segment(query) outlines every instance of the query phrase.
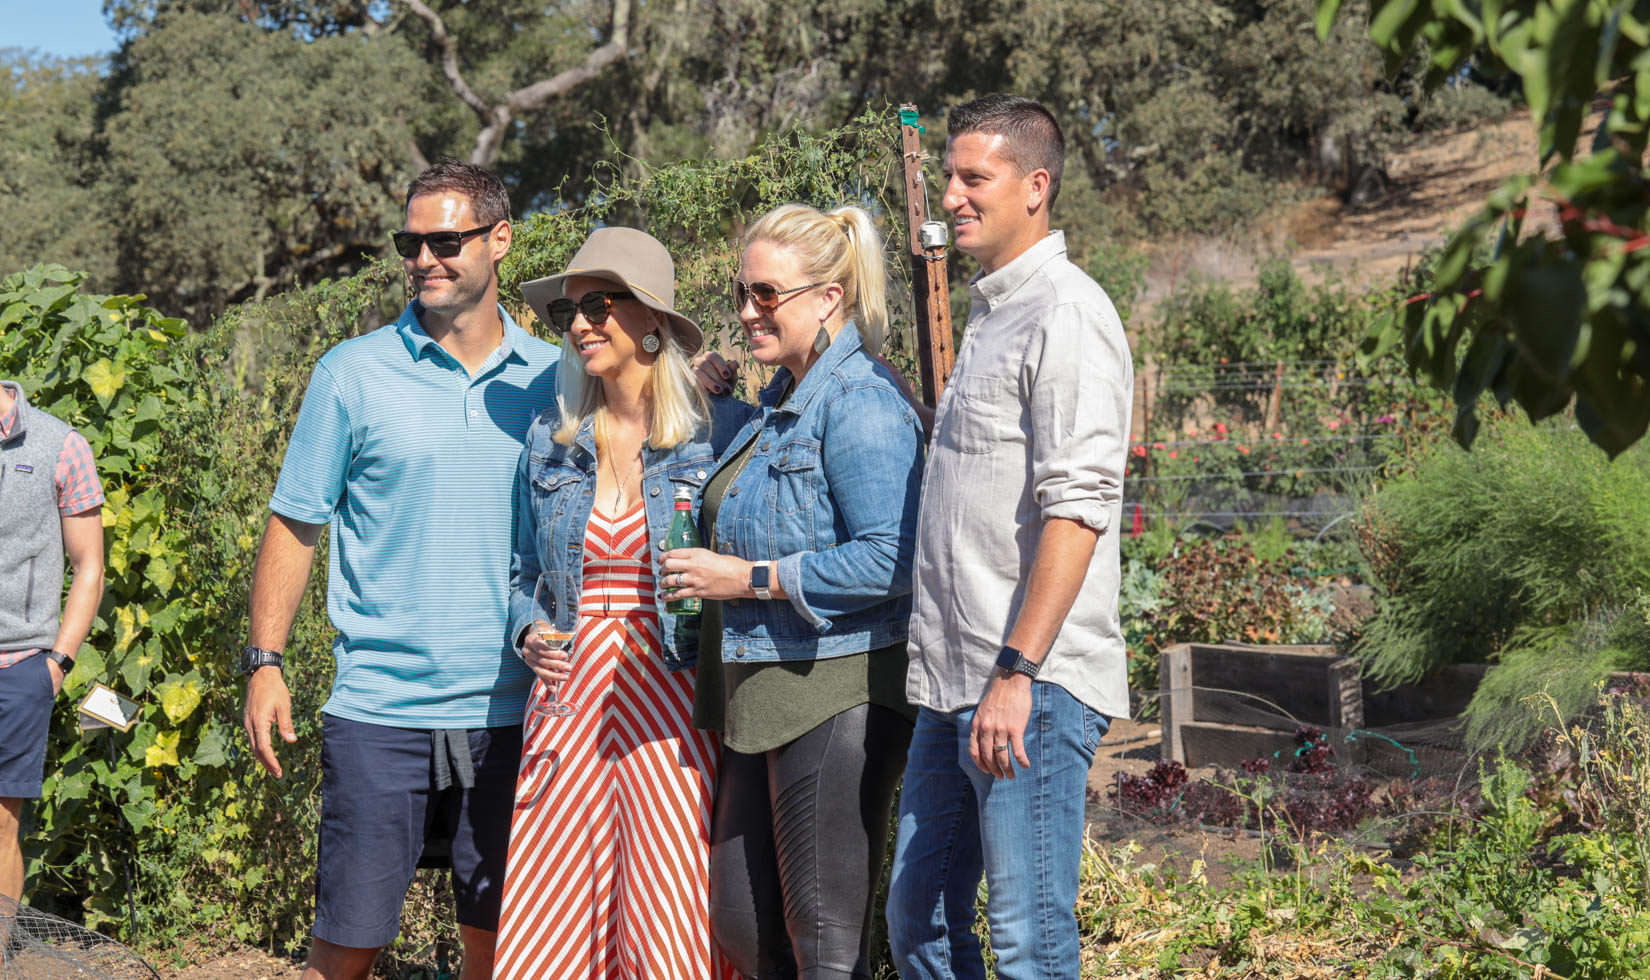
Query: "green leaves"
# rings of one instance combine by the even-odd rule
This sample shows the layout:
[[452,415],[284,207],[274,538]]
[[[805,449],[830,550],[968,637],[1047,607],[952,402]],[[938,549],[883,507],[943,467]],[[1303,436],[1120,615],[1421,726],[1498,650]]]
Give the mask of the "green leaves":
[[[1406,56],[1419,37],[1428,43],[1433,86],[1472,59],[1517,74],[1539,129],[1538,154],[1553,170],[1509,179],[1447,243],[1429,290],[1412,298],[1365,340],[1364,354],[1374,356],[1401,341],[1410,369],[1453,391],[1458,408],[1455,435],[1464,446],[1474,441],[1478,400],[1486,393],[1520,406],[1535,420],[1574,405],[1577,421],[1592,441],[1613,457],[1644,436],[1650,421],[1650,188],[1642,158],[1650,138],[1650,11],[1643,4],[1569,0],[1482,0],[1477,17],[1465,0],[1378,0],[1371,6],[1370,37],[1391,58]],[[1577,157],[1577,143],[1590,106],[1601,93],[1610,96],[1590,156]],[[1524,216],[1551,210],[1559,215],[1558,235],[1525,231]],[[1318,0],[1321,36],[1340,5]],[[1484,242],[1499,230],[1501,243],[1486,257]]]

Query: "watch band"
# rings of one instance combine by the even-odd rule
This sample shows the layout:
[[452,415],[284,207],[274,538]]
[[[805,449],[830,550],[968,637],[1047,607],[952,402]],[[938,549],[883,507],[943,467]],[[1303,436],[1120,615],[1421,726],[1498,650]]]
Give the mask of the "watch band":
[[66,676],[74,667],[74,657],[63,653],[54,649],[49,649],[44,651],[43,655],[49,660],[56,663]]
[[243,648],[240,660],[240,671],[243,676],[249,676],[264,666],[273,666],[282,669],[284,662],[283,655],[279,652],[263,649],[249,644]]
[[1004,645],[1001,650],[996,661],[996,666],[1001,669],[1013,673],[1018,673],[1032,679],[1036,678],[1040,669],[1040,664],[1025,657],[1022,652],[1010,646]]
[[770,565],[764,561],[752,565],[750,580],[750,584],[756,598],[763,600],[772,600],[772,595],[770,589]]

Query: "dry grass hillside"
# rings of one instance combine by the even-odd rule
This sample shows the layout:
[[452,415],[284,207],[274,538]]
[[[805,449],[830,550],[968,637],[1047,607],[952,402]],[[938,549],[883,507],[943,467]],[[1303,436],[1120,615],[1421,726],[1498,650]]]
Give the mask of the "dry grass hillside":
[[[1141,310],[1150,307],[1191,275],[1228,279],[1237,287],[1253,284],[1259,260],[1285,254],[1307,282],[1316,282],[1331,270],[1350,283],[1385,283],[1423,250],[1443,243],[1448,234],[1480,206],[1485,196],[1508,177],[1535,168],[1536,135],[1527,112],[1521,110],[1473,130],[1426,137],[1398,149],[1389,160],[1390,193],[1370,206],[1355,208],[1331,194],[1291,205],[1265,221],[1243,241],[1204,239],[1174,242],[1154,248]],[[1537,214],[1535,220],[1551,220],[1551,215]]]

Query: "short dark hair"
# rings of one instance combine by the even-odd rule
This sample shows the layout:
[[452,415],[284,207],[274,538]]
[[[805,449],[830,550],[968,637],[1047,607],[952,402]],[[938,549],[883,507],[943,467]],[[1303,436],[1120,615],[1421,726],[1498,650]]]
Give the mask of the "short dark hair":
[[995,93],[952,108],[948,114],[948,137],[953,138],[971,132],[1005,136],[1008,156],[1023,176],[1039,168],[1049,172],[1048,208],[1052,208],[1060,190],[1065,148],[1061,127],[1050,112],[1036,100],[1014,95]]
[[469,200],[478,222],[492,224],[510,219],[510,204],[508,194],[501,180],[489,170],[481,166],[449,158],[440,161],[426,168],[407,185],[407,205],[416,197],[444,193],[457,193],[465,195]]

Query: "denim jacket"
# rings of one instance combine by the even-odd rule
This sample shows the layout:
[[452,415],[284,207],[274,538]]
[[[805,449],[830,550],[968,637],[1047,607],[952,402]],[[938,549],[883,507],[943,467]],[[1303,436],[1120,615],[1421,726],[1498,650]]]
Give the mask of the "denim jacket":
[[792,376],[782,367],[760,394],[757,412],[728,444],[737,448],[756,438],[749,462],[731,483],[720,504],[715,531],[719,550],[755,562],[776,561],[779,582],[790,600],[735,599],[723,602],[722,661],[750,663],[824,659],[877,649],[906,640],[924,443],[918,419],[885,370],[865,352],[857,330],[850,323],[807,373],[783,407],[775,408]]
[[[586,528],[594,505],[597,465],[592,419],[584,421],[571,447],[555,442],[552,437],[560,424],[559,410],[552,405],[530,425],[516,474],[514,547],[511,562],[510,636],[513,643],[534,618],[544,618],[562,632],[573,633],[577,621]],[[674,515],[674,490],[681,485],[692,490],[694,514],[698,514],[703,485],[730,437],[755,410],[731,398],[712,398],[709,431],[665,451],[643,446],[643,496],[647,518],[649,558],[655,557],[654,545],[665,537]],[[658,606],[664,663],[671,671],[694,667],[697,661],[698,616],[680,619],[668,611],[661,595]],[[540,572],[552,573],[554,608],[534,608],[534,592]]]

